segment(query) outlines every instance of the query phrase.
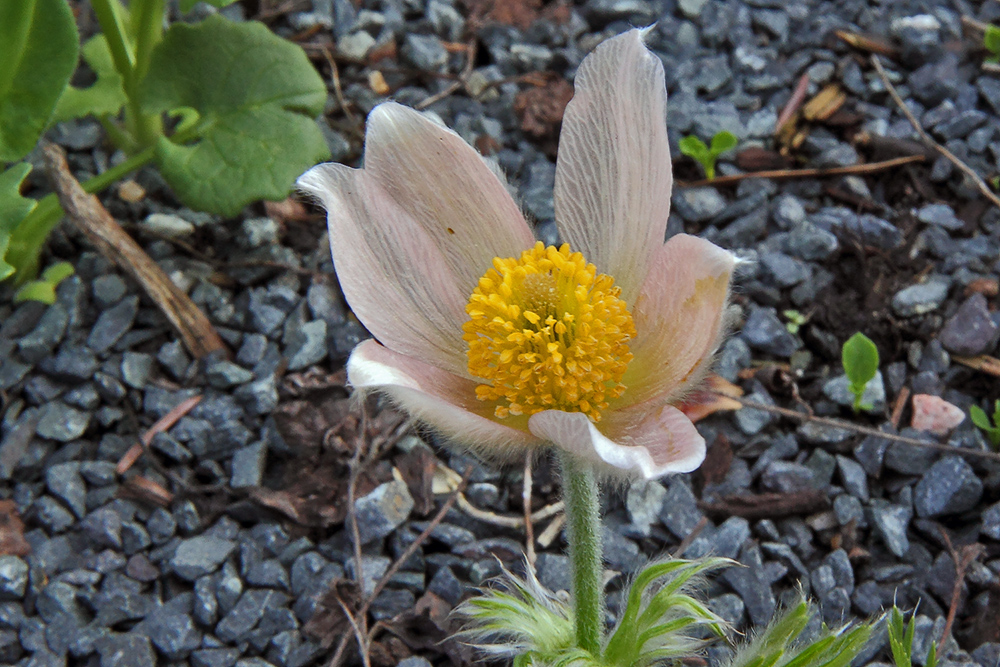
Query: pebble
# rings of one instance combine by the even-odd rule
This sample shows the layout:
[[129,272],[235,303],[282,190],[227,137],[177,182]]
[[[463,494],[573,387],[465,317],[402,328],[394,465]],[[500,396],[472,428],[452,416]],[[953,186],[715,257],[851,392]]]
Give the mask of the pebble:
[[154,610],[145,617],[141,625],[144,633],[148,635],[155,647],[169,660],[180,660],[185,658],[193,651],[201,647],[202,643],[202,634],[196,627],[191,617],[186,613],[173,609],[169,605]]
[[975,293],[966,299],[945,323],[938,335],[938,339],[943,347],[952,353],[964,356],[975,356],[989,353],[996,345],[1000,328],[990,312],[986,297],[980,293]]
[[136,295],[124,298],[116,305],[102,312],[93,326],[87,340],[88,347],[95,352],[102,353],[107,351],[127,332],[131,329],[139,310],[139,299]]
[[194,581],[201,576],[215,571],[229,556],[236,549],[237,545],[235,541],[205,535],[191,538],[181,541],[170,560],[171,569],[179,576],[188,581]]
[[[862,406],[870,406],[867,411],[878,414],[884,412],[886,405],[886,395],[884,383],[881,372],[877,371],[875,376],[865,387],[862,397]],[[849,390],[850,382],[846,375],[841,375],[825,382],[822,389],[825,396],[832,401],[844,407],[854,407],[854,394]]]
[[946,435],[965,420],[965,412],[960,408],[937,396],[926,394],[915,394],[912,399],[913,411],[911,421],[911,427],[918,430],[927,431],[936,435]]
[[929,204],[920,208],[917,212],[917,219],[924,223],[936,225],[945,229],[952,230],[959,230],[964,228],[964,222],[957,218],[952,208],[946,204]]
[[157,213],[152,213],[138,224],[139,229],[163,237],[174,239],[181,239],[191,235],[195,232],[195,225],[179,216],[169,214]]
[[249,488],[261,485],[267,457],[267,446],[264,440],[234,451],[232,458],[232,473],[230,481],[230,488]]
[[675,189],[672,198],[672,210],[681,216],[686,222],[695,223],[701,223],[710,220],[723,211],[727,205],[726,201],[716,188],[710,187]]
[[406,34],[400,50],[400,55],[410,65],[421,71],[431,72],[440,70],[447,64],[448,54],[437,36],[414,34]]
[[27,588],[29,569],[27,563],[19,557],[14,555],[0,555],[0,601],[21,599],[24,595]]
[[95,646],[100,656],[100,667],[146,667],[157,664],[155,655],[149,637],[137,633],[121,634],[116,633],[103,636],[95,642]]
[[356,513],[361,543],[366,544],[388,536],[407,519],[414,506],[414,501],[405,483],[396,480],[380,485],[367,495],[356,501]]
[[909,286],[897,292],[892,298],[891,305],[896,314],[902,317],[910,317],[931,312],[939,308],[947,297],[949,286],[949,281],[939,276],[934,276],[929,278],[924,282]]
[[91,413],[73,408],[60,401],[54,401],[42,407],[40,417],[35,432],[41,437],[66,443],[77,439],[85,433],[91,421]]
[[781,358],[786,358],[802,346],[801,341],[787,330],[774,309],[765,307],[754,307],[750,312],[739,335],[753,348],[765,353]]
[[934,517],[964,512],[974,508],[982,496],[983,485],[972,468],[961,456],[948,456],[941,459],[927,470],[914,488],[914,509],[919,517]]
[[292,333],[286,349],[286,355],[289,359],[288,370],[294,371],[303,369],[321,362],[327,355],[327,323],[322,320],[315,320],[304,324]]
[[913,512],[907,507],[896,505],[881,499],[871,500],[870,507],[873,524],[878,535],[893,554],[901,558],[906,554],[910,547],[907,531]]

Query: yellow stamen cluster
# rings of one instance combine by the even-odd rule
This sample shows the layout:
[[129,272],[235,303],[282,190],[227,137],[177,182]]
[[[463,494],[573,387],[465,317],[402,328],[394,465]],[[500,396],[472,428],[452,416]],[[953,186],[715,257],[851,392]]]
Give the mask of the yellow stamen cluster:
[[611,399],[621,395],[625,388],[620,381],[632,357],[627,343],[636,335],[632,318],[611,276],[597,273],[593,264],[587,264],[580,252],[571,253],[567,243],[558,248],[538,242],[532,249],[524,251],[520,258],[494,258],[492,267],[481,277],[466,307],[470,320],[463,326],[464,339],[468,344],[468,371],[488,383],[476,387],[479,400],[499,402],[494,414],[499,418],[530,414],[549,409],[584,413],[596,423]]

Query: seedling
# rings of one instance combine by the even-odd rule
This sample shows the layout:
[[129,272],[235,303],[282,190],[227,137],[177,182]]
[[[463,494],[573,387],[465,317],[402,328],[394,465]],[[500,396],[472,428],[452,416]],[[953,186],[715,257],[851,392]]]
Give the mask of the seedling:
[[987,25],[984,32],[983,43],[984,48],[992,54],[985,59],[988,62],[1000,62],[1000,28],[993,25]]
[[50,305],[55,302],[56,296],[55,290],[59,283],[74,274],[74,267],[69,262],[59,262],[49,267],[41,274],[40,278],[24,284],[14,296],[14,302],[21,302],[30,300],[37,301]]
[[996,400],[991,424],[990,417],[979,407],[974,405],[970,407],[970,415],[972,422],[984,432],[994,449],[1000,449],[1000,400]]
[[867,336],[858,332],[845,342],[842,349],[842,364],[849,383],[849,389],[854,396],[853,409],[857,413],[860,409],[871,410],[871,405],[862,404],[862,398],[868,384],[875,376],[878,370],[879,362],[879,355],[876,346]]
[[797,334],[802,326],[808,321],[808,316],[804,315],[797,310],[793,309],[783,311],[783,314],[787,321],[785,325],[788,332],[793,335]]
[[722,154],[736,147],[738,143],[737,137],[730,132],[723,130],[714,135],[708,147],[701,139],[693,135],[686,136],[680,140],[679,145],[681,153],[696,160],[703,166],[706,176],[710,180],[715,179],[715,166],[717,158]]
[[[902,611],[894,604],[889,616],[887,631],[890,647],[896,667],[912,667],[912,652],[915,627],[915,611],[908,622],[904,627]],[[937,667],[936,642],[931,642],[925,663],[925,667]]]

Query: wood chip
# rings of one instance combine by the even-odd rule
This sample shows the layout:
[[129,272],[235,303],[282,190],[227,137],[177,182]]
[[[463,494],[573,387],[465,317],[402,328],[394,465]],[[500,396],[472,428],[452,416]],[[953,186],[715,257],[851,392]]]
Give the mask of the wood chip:
[[374,70],[368,73],[368,82],[370,89],[378,95],[387,95],[391,90],[380,70]]
[[125,180],[118,185],[118,197],[122,200],[129,203],[136,203],[141,201],[146,197],[146,192],[144,188],[134,180]]
[[836,36],[851,46],[860,50],[883,55],[890,58],[895,58],[898,54],[897,50],[893,47],[885,42],[858,34],[843,30],[838,30],[834,32]]
[[130,499],[157,505],[166,508],[170,506],[174,499],[174,494],[159,484],[145,477],[137,476],[127,480],[120,486],[116,495],[122,498]]
[[822,121],[828,119],[841,108],[846,101],[846,95],[837,84],[830,84],[825,87],[803,106],[802,111],[804,118],[811,121]]
[[790,493],[741,494],[720,497],[716,502],[706,503],[699,503],[699,507],[708,515],[720,517],[738,516],[753,520],[768,518],[773,519],[799,515],[810,515],[829,507],[829,501],[825,492],[818,490],[808,490]]

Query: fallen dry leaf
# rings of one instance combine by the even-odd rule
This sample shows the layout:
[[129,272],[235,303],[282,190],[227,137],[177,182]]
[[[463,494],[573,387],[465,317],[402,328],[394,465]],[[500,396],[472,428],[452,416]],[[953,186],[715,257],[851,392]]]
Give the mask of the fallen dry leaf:
[[726,410],[739,410],[743,405],[733,397],[743,396],[743,390],[736,385],[715,374],[710,374],[701,386],[690,394],[686,398],[678,407],[692,422],[696,422],[716,412]]
[[0,500],[0,555],[26,556],[31,550],[29,543],[25,539],[23,534],[24,526],[13,500]]
[[514,110],[520,120],[523,131],[537,138],[554,137],[561,123],[566,106],[573,95],[573,88],[569,82],[555,74],[550,74],[545,85],[521,91],[514,99]]

